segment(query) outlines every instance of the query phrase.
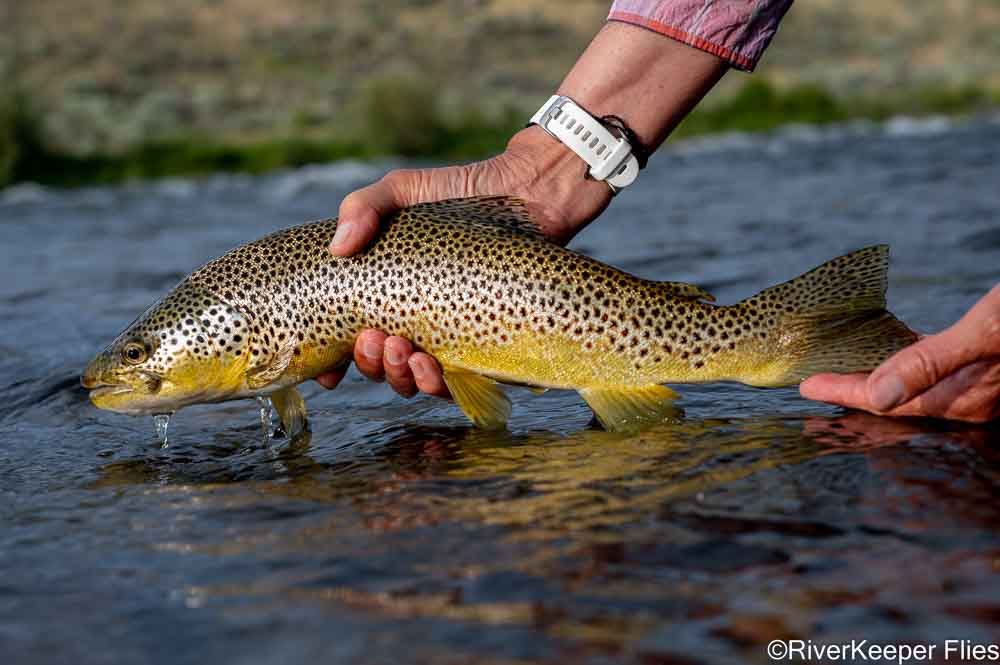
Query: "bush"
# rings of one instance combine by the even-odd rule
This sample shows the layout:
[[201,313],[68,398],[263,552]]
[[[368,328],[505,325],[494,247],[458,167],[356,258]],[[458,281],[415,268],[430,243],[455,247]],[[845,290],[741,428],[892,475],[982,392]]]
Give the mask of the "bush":
[[48,153],[43,141],[40,123],[30,104],[22,94],[15,93],[0,101],[0,187],[29,178],[40,170],[46,161]]
[[755,131],[768,130],[787,123],[806,123],[819,124],[845,120],[850,116],[835,98],[818,86],[804,85],[781,91],[762,79],[752,79],[732,97],[710,108],[693,112],[682,124],[678,133],[682,135],[689,135],[732,130]]
[[373,81],[361,94],[357,109],[364,139],[372,154],[388,154],[409,157],[429,157],[459,159],[476,158],[502,150],[510,136],[524,125],[524,113],[506,107],[497,115],[486,114],[478,105],[466,102],[458,104],[456,108],[446,108],[441,101],[443,95],[442,86],[412,77],[394,75]]
[[416,78],[402,75],[392,75],[372,81],[362,92],[359,103],[360,123],[364,130],[366,138],[378,152],[413,157],[427,156],[441,153],[448,145],[451,133],[442,111],[438,96],[438,87]]

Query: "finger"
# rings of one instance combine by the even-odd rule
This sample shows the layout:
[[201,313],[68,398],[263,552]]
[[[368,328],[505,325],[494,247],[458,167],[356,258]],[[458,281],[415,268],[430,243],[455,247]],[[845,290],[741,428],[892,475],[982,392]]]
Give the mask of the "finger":
[[876,410],[885,412],[910,401],[963,366],[977,360],[980,354],[982,341],[979,335],[960,322],[942,333],[926,337],[895,354],[874,371],[869,378],[867,388],[868,400]]
[[940,334],[925,337],[893,356],[872,373],[868,386],[870,401],[879,411],[886,411],[910,401],[962,367],[987,357],[1000,355],[997,340],[1000,336],[1000,285],[983,298],[955,324]]
[[329,390],[336,388],[338,384],[342,381],[346,374],[346,368],[328,371],[316,377],[316,380],[320,385]]
[[850,408],[862,410],[881,415],[902,416],[917,416],[930,415],[925,412],[919,398],[890,410],[882,409],[871,401],[869,389],[869,374],[820,374],[807,379],[800,384],[800,394],[805,398],[834,404]]
[[349,194],[341,203],[336,231],[329,248],[331,253],[339,257],[349,256],[358,252],[368,245],[378,232],[381,217],[389,214],[400,206],[396,203],[394,190],[384,179]]
[[452,398],[444,381],[442,371],[436,360],[426,353],[417,352],[410,357],[409,364],[418,388],[422,392],[435,396],[447,399]]
[[484,161],[475,164],[427,169],[398,169],[387,174],[380,180],[350,194],[341,203],[336,231],[329,250],[336,256],[349,256],[361,250],[371,242],[378,231],[381,219],[402,208],[425,202],[491,193],[502,184],[481,176],[490,169],[484,168]]
[[403,337],[392,336],[386,339],[384,347],[384,363],[386,378],[391,387],[399,394],[404,397],[409,398],[415,395],[417,390],[416,384],[408,363],[409,359],[413,352],[412,344]]
[[889,416],[911,416],[944,418],[974,422],[986,422],[996,417],[1000,411],[1000,367],[991,360],[971,364],[948,376],[917,397],[890,410],[882,410],[870,400],[865,374],[844,375],[824,374],[811,377],[800,385],[800,391],[803,397]]
[[931,388],[914,399],[893,410],[890,415],[915,415],[935,417],[972,422],[986,422],[1000,416],[1000,364],[993,360],[986,360],[966,365],[956,372],[946,377]]
[[387,336],[382,332],[374,330],[365,330],[359,335],[355,345],[354,352],[355,362],[360,372],[373,381],[380,382],[384,380],[383,348]]
[[873,410],[868,398],[867,387],[868,374],[859,373],[853,374],[828,374],[815,375],[804,380],[799,387],[801,395],[807,399],[867,410]]

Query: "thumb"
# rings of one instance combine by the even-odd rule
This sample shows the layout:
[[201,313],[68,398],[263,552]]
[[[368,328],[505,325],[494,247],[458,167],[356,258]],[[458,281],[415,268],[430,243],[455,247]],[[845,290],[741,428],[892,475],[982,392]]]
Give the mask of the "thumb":
[[336,256],[346,257],[359,252],[372,241],[378,231],[381,218],[408,204],[390,180],[386,177],[378,181],[351,193],[341,203],[336,231],[330,246],[330,252]]
[[373,240],[378,231],[381,219],[400,209],[420,203],[480,194],[471,175],[479,164],[429,169],[394,170],[380,180],[350,194],[341,203],[336,233],[330,245],[330,252],[336,256],[348,256],[359,252]]
[[888,411],[915,398],[948,376],[965,366],[977,361],[990,354],[987,330],[998,314],[990,308],[982,306],[987,304],[988,298],[984,299],[953,326],[938,334],[925,337],[891,357],[871,374],[867,382],[868,399],[873,407],[880,411]]

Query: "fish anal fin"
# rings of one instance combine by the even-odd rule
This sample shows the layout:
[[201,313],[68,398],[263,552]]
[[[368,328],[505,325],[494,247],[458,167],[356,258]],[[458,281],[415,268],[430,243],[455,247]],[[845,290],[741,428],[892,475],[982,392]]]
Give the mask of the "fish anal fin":
[[293,438],[307,428],[307,412],[304,400],[295,385],[278,391],[270,395],[271,402],[279,416],[285,433],[289,438]]
[[668,420],[679,420],[683,415],[683,411],[673,403],[680,396],[668,387],[652,384],[647,386],[602,388],[583,388],[579,392],[604,428],[613,432],[635,432],[648,426]]
[[249,368],[246,373],[247,386],[253,390],[264,388],[280,378],[289,366],[294,353],[295,344],[286,344],[276,352],[271,354]]
[[504,429],[511,413],[511,403],[496,381],[478,374],[445,367],[443,373],[444,381],[456,402],[466,416],[478,427],[489,430]]

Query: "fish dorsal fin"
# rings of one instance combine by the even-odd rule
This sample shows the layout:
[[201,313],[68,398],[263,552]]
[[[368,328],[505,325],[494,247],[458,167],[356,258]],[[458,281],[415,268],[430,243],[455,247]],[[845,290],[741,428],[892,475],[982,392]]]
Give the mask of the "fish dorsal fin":
[[478,427],[490,430],[501,429],[505,427],[511,413],[511,403],[496,381],[475,373],[445,367],[443,374],[444,380],[455,401],[469,419]]
[[418,204],[405,209],[400,214],[402,218],[408,215],[424,216],[429,215],[439,221],[456,221],[494,226],[544,239],[542,231],[532,216],[524,200],[514,197],[498,195],[461,198]]
[[585,388],[578,391],[605,429],[614,432],[635,432],[647,426],[669,420],[679,420],[684,412],[672,402],[680,396],[672,390],[663,386],[653,384],[648,386],[605,388]]
[[709,302],[716,302],[714,296],[698,286],[682,282],[659,282],[660,287],[667,291],[667,295],[695,300],[701,300]]
[[263,388],[277,380],[284,373],[291,361],[295,347],[294,341],[283,345],[278,350],[267,355],[261,354],[261,359],[256,361],[246,372],[246,380],[249,388],[255,390]]
[[307,428],[307,413],[304,400],[296,387],[292,386],[278,391],[270,395],[271,402],[278,414],[287,437],[292,438],[296,436]]

